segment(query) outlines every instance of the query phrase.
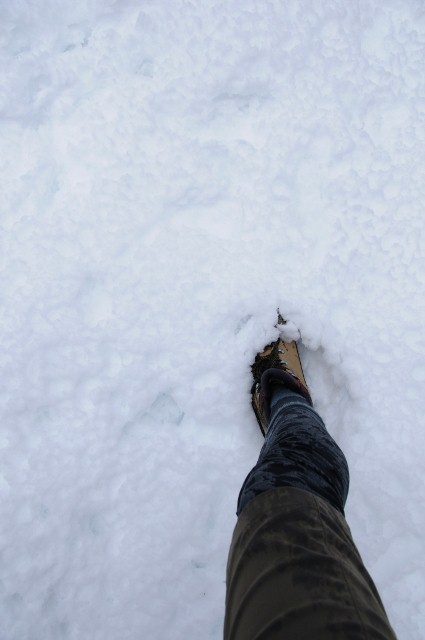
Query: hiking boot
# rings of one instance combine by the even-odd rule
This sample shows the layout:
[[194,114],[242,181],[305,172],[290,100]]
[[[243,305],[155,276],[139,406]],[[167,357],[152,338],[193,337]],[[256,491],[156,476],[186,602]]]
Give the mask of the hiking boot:
[[298,393],[312,406],[312,402],[304,376],[296,342],[285,342],[280,338],[264,348],[263,352],[258,353],[251,368],[254,380],[251,391],[252,397],[252,406],[263,435],[266,435],[270,416],[270,402],[274,385],[280,385]]

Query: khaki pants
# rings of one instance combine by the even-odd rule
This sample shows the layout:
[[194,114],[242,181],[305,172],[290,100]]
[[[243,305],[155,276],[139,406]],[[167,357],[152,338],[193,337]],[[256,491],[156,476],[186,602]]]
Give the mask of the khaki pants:
[[226,609],[224,633],[224,640],[396,640],[390,625],[377,590],[362,561],[352,539],[349,528],[343,516],[324,500],[304,490],[291,487],[280,487],[262,493],[249,502],[240,515],[234,532],[228,559]]

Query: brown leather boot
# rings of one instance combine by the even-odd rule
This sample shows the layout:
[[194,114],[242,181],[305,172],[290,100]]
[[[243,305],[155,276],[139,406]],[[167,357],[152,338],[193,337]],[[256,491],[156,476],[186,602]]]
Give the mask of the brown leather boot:
[[281,385],[298,393],[312,405],[312,402],[304,376],[296,342],[284,342],[281,338],[266,346],[262,352],[258,353],[251,368],[254,380],[251,391],[253,408],[262,433],[266,436],[270,415],[270,404],[273,385]]

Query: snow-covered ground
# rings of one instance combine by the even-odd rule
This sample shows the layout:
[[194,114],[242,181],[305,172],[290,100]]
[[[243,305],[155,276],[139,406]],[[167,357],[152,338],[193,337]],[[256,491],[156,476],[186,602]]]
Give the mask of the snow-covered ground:
[[286,0],[202,0],[17,0],[0,6],[0,375],[0,636],[6,640],[176,640],[221,638],[227,555],[240,483],[256,460],[262,440],[249,405],[250,365],[256,352],[275,336],[276,307],[301,330],[306,375],[318,410],[347,455],[352,475],[346,516],[364,560],[376,582],[400,640],[420,640],[425,626],[425,423],[425,12],[421,0]]

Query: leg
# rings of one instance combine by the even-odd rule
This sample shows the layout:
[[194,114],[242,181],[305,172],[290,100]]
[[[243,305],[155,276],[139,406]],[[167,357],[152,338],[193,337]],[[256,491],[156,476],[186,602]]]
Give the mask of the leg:
[[[230,549],[227,570],[227,586],[224,640],[396,640],[375,586],[360,557],[343,514],[349,485],[348,467],[344,455],[327,431],[323,422],[313,408],[300,365],[291,369],[288,365],[289,357],[297,351],[277,343],[260,354],[257,379],[254,369],[253,406],[265,438],[265,442],[256,465],[245,480],[238,499],[238,519]],[[266,357],[274,368],[267,369]],[[287,358],[279,360],[281,352]]]

